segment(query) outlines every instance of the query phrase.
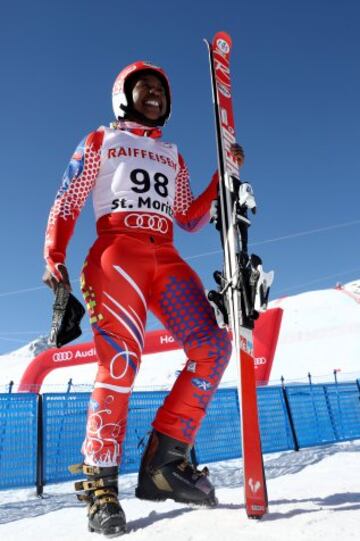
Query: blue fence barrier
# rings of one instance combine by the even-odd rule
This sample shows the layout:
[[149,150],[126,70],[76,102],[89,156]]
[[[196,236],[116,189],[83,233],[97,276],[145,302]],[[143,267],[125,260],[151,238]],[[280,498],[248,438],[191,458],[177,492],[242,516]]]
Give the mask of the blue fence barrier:
[[354,383],[341,384],[340,389],[338,384],[324,386],[326,387],[327,399],[331,415],[331,420],[333,424],[335,436],[337,441],[353,439],[357,438],[359,434],[360,420],[360,393],[356,382]]
[[292,432],[290,420],[286,407],[284,391],[283,387],[264,387],[258,389],[258,403],[260,428],[263,453],[287,450],[296,449],[294,438]]
[[82,461],[82,456],[80,452],[81,445],[84,438],[86,419],[90,393],[48,393],[43,395],[42,401],[43,405],[43,465],[42,470],[43,484],[62,482],[73,478],[68,470],[68,466]]
[[33,486],[36,484],[37,466],[37,455],[38,415],[38,396],[34,394],[12,394],[0,394],[0,488],[9,488]]
[[[46,393],[40,398],[33,394],[0,394],[0,489],[41,485],[75,479],[68,471],[68,465],[83,461],[80,451],[85,432],[86,417],[90,393]],[[272,386],[258,388],[258,406],[263,453],[288,450],[360,438],[360,381],[339,384]],[[241,456],[241,439],[237,390],[232,389],[218,389],[211,403],[195,442],[195,455],[199,463],[230,459]],[[123,473],[138,471],[141,457],[156,410],[162,403],[167,393],[163,391],[149,392],[134,392],[131,398],[128,424],[121,467]]]
[[307,447],[319,444],[323,444],[335,442],[336,438],[330,412],[325,386],[319,385],[299,385],[295,387],[288,387],[286,391],[288,395],[291,413],[294,423],[299,445],[301,447]]

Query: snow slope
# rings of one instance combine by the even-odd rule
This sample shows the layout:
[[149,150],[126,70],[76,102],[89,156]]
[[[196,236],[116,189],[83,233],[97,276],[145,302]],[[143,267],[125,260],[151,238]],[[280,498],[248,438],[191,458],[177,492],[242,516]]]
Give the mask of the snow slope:
[[[270,307],[280,306],[284,311],[282,326],[275,358],[271,374],[271,382],[278,383],[281,376],[285,377],[286,381],[307,381],[307,375],[310,371],[314,381],[332,381],[334,369],[339,370],[338,375],[339,382],[360,377],[360,291],[360,280],[347,284],[342,288],[313,291],[272,301]],[[136,388],[153,387],[169,388],[185,361],[185,354],[180,351],[159,354],[144,356],[141,369],[137,377]],[[25,368],[35,354],[44,348],[44,338],[40,338],[29,345],[9,354],[0,356],[0,392],[12,380],[18,383]],[[74,384],[91,384],[95,377],[97,367],[93,364],[66,368],[52,372],[45,379],[43,390],[66,390],[68,381],[71,377]],[[234,359],[224,374],[222,385],[233,384],[236,380],[236,363]]]
[[[129,533],[124,539],[146,541],[155,538],[159,541],[214,541],[234,541],[240,539],[248,541],[301,541],[325,538],[329,541],[351,541],[358,538],[360,523],[360,503],[359,480],[360,462],[360,441],[265,456],[265,462],[271,512],[262,520],[254,522],[246,518],[243,499],[241,461],[234,460],[210,465],[212,479],[217,489],[218,507],[210,510],[191,507],[169,501],[160,503],[142,502],[134,498],[135,475],[120,476],[120,495],[127,516]],[[333,368],[340,368],[339,379],[352,379],[360,374],[359,362],[360,356],[360,281],[347,285],[344,289],[316,291],[273,301],[272,305],[281,306],[284,310],[284,319],[271,379],[277,380],[282,373],[288,380],[305,378],[308,371],[323,381],[332,378]],[[4,491],[0,492],[0,538],[12,541],[49,541],[81,541],[103,539],[87,532],[85,510],[75,498],[71,482],[66,484],[45,486],[44,499],[36,498],[34,489]],[[137,386],[170,385],[185,359],[180,351],[144,357]],[[41,340],[11,354],[0,357],[0,386],[12,379],[19,381],[22,372],[34,354],[34,349],[45,347]],[[47,377],[47,388],[64,387],[70,376],[77,382],[91,382],[95,374],[95,366],[89,365],[56,371]],[[235,363],[227,369],[224,379],[225,384],[235,380]]]
[[284,309],[282,325],[276,355],[271,375],[271,380],[279,380],[282,374],[287,381],[303,378],[310,372],[317,381],[326,381],[333,378],[334,369],[339,370],[338,380],[352,379],[360,374],[360,281],[355,281],[341,288],[307,292],[302,294],[273,301],[270,306],[278,306]]
[[[154,539],[158,541],[220,541],[309,541],[315,539],[325,539],[329,541],[350,541],[358,539],[360,523],[360,496],[358,483],[360,467],[360,441],[266,456],[266,467],[270,504],[269,514],[260,521],[248,520],[244,511],[241,466],[240,461],[234,460],[211,465],[212,478],[216,485],[219,504],[215,509],[202,509],[166,501],[157,503],[140,501],[134,498],[135,476],[131,475],[120,477],[120,492],[124,509],[127,516],[129,534],[122,538],[131,541],[147,541]],[[35,498],[33,490],[24,490],[0,492],[0,538],[12,541],[50,541],[94,541],[106,538],[87,532],[85,510],[74,496],[71,483],[46,487],[44,499]]]

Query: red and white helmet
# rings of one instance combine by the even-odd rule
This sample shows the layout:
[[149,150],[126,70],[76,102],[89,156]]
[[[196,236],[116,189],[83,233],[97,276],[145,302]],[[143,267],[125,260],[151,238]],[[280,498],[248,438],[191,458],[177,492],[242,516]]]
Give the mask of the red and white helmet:
[[169,82],[166,74],[163,69],[148,62],[142,61],[137,61],[126,67],[119,73],[114,83],[112,91],[112,102],[115,119],[126,118],[127,113],[131,112],[133,117],[138,115],[140,122],[145,119],[140,114],[132,109],[132,101],[131,92],[132,88],[131,83],[134,75],[140,72],[147,72],[152,73],[158,77],[163,83],[165,90],[167,105],[166,113],[156,121],[156,126],[163,126],[171,114],[171,95]]

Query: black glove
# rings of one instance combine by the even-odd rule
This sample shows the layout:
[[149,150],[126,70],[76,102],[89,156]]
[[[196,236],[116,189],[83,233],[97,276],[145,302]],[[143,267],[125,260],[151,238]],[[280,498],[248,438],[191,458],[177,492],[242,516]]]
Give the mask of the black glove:
[[50,334],[48,339],[48,343],[50,346],[59,348],[64,345],[78,338],[82,333],[80,326],[81,320],[85,313],[85,310],[83,306],[70,292],[62,283],[59,283],[56,289],[55,296]]

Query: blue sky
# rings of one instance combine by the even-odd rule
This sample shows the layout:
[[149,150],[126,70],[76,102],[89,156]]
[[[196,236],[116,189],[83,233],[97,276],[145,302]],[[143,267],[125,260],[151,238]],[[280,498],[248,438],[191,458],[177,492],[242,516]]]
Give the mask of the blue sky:
[[[274,0],[230,1],[134,2],[82,0],[56,2],[16,0],[2,7],[0,26],[1,76],[0,95],[2,188],[0,226],[2,253],[0,297],[0,353],[15,349],[49,329],[52,299],[50,291],[41,287],[43,235],[48,213],[68,160],[77,144],[89,131],[112,120],[111,91],[113,80],[122,67],[137,59],[150,60],[166,69],[172,84],[173,113],[163,138],[175,142],[187,161],[196,195],[204,189],[216,166],[214,126],[207,55],[202,39],[211,39],[217,30],[226,30],[233,38],[232,66],[234,107],[238,140],[245,148],[246,162],[241,176],[253,182],[259,209],[249,233],[254,252],[263,257],[266,269],[274,269],[276,274],[271,298],[335,286],[336,281],[345,282],[360,278],[359,234],[360,230],[359,194],[360,90],[360,4],[355,0]],[[176,232],[176,245],[199,274],[208,288],[212,285],[212,271],[221,266],[218,235],[212,226],[196,234]],[[68,252],[68,265],[77,294],[81,265],[96,233],[90,199],[80,218]],[[90,339],[89,326],[86,321],[84,339]],[[155,328],[157,324],[151,315],[148,327]]]

